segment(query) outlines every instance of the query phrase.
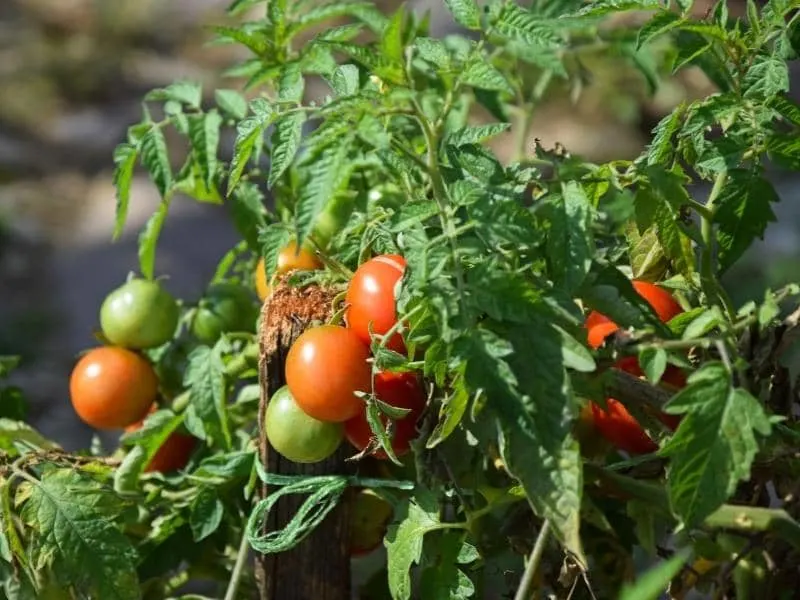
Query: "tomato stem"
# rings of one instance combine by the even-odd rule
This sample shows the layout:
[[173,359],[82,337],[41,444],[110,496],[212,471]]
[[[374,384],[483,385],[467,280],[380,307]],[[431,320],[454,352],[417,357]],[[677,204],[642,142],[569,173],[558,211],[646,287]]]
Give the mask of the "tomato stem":
[[545,520],[540,530],[535,542],[534,547],[527,562],[525,570],[522,579],[513,600],[529,600],[533,595],[535,585],[534,581],[547,543],[550,531],[550,525],[549,521]]
[[248,537],[246,533],[246,529],[244,529],[239,547],[237,551],[236,559],[226,592],[223,600],[234,600],[236,599],[241,578],[246,564],[249,553],[249,544]]

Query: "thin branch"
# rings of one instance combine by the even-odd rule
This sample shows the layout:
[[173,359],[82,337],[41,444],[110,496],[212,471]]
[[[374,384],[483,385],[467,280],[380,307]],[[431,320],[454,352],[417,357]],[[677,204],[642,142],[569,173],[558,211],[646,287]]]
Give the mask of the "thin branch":
[[514,600],[530,600],[534,590],[534,580],[538,571],[550,531],[550,526],[549,521],[545,520],[539,532],[525,569],[521,583],[515,594]]

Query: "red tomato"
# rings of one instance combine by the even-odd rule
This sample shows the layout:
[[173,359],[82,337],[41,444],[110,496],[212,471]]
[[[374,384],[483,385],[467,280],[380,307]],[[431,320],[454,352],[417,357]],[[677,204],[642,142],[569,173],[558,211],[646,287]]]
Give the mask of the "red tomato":
[[[196,446],[197,439],[192,436],[175,431],[165,440],[145,467],[143,472],[155,472],[168,473],[180,470],[186,466]],[[134,431],[142,427],[144,419],[126,428],[126,432]],[[149,412],[153,413],[158,409],[154,404]]]
[[[632,284],[634,288],[652,307],[662,322],[667,322],[683,311],[675,299],[664,289],[654,284],[643,281],[633,280]],[[588,316],[585,323],[588,333],[588,344],[594,349],[599,348],[607,337],[619,329],[615,323],[605,316],[593,310]]]
[[290,349],[286,359],[285,372],[286,383],[296,403],[306,414],[320,421],[343,422],[353,417],[364,408],[364,402],[354,393],[371,391],[371,365],[367,362],[370,356],[369,349],[353,331],[340,326],[323,325],[309,329],[300,335]]
[[[423,390],[416,375],[412,373],[403,373],[381,372],[375,376],[374,386],[376,396],[382,401],[397,408],[410,409],[410,412],[401,419],[396,420],[392,442],[392,447],[396,455],[400,456],[408,452],[410,448],[410,442],[416,435],[416,424],[425,406],[426,398]],[[360,413],[345,423],[345,434],[349,442],[360,451],[367,447],[372,435],[366,416],[366,411],[363,407]],[[386,452],[381,449],[372,455],[382,460],[387,458]],[[382,423],[386,426],[389,418],[385,415],[381,415]]]
[[154,369],[148,361],[138,354],[120,347],[102,346],[91,350],[82,356],[73,369],[70,379],[70,391],[71,401],[76,412],[85,423],[97,429],[116,429],[128,426],[144,418],[157,396],[158,382]]
[[[608,407],[608,411],[603,410],[598,404],[591,403],[592,414],[595,427],[606,439],[617,447],[631,454],[643,454],[655,451],[658,447],[649,437],[636,420],[621,403],[609,397],[606,401]],[[673,365],[668,365],[661,382],[672,388],[679,389],[685,386],[686,378],[682,371]],[[629,356],[619,360],[614,367],[639,377],[644,375],[639,365],[636,357]],[[657,416],[667,427],[674,431],[680,422],[680,416],[661,413]]]
[[[370,323],[374,334],[383,335],[396,325],[397,317],[394,291],[398,281],[402,278],[406,265],[405,259],[398,255],[381,255],[366,262],[357,269],[349,285],[346,296],[347,309],[346,318],[348,326],[366,343],[370,343]],[[400,334],[395,332],[385,347],[400,353],[405,353],[405,345]]]

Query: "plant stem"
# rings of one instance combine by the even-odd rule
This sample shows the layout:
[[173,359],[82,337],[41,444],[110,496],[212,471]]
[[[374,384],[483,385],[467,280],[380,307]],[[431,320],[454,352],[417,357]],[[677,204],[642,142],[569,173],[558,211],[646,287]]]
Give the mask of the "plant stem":
[[701,235],[704,243],[701,258],[701,284],[709,301],[720,306],[727,314],[732,321],[735,317],[735,311],[730,300],[717,279],[715,271],[715,239],[713,225],[713,221],[716,210],[716,202],[727,181],[728,176],[726,171],[722,171],[717,175],[705,206],[705,212],[698,211],[701,217]]
[[549,534],[550,526],[549,521],[545,520],[535,542],[534,548],[531,553],[526,566],[521,583],[516,592],[514,600],[530,600],[534,591],[534,580],[543,555]]
[[223,600],[235,600],[238,590],[240,582],[249,554],[249,542],[247,537],[246,530],[243,530],[240,545],[237,552],[236,560],[226,592]]

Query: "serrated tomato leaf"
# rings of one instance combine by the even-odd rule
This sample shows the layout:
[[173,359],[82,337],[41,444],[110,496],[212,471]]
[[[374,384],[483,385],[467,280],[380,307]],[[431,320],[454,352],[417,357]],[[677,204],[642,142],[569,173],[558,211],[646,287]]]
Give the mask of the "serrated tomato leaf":
[[671,458],[668,473],[668,491],[673,510],[688,527],[696,526],[725,502],[735,490],[738,483],[749,478],[751,466],[759,449],[757,435],[766,436],[771,430],[770,420],[759,401],[743,388],[734,387],[731,376],[723,363],[714,360],[705,364],[689,377],[688,384],[665,405],[665,413],[685,415],[675,433],[660,453]]

